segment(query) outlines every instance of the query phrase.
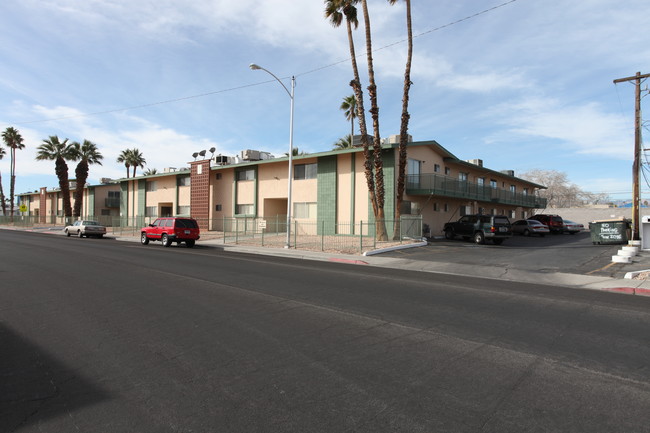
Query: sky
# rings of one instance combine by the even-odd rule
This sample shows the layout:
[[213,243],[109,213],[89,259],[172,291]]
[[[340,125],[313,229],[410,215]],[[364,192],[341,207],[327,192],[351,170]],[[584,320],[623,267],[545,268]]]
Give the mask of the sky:
[[[351,128],[340,107],[343,98],[353,93],[349,85],[352,73],[346,28],[335,28],[325,18],[322,0],[83,0],[3,0],[0,28],[0,130],[13,125],[25,139],[25,149],[16,152],[16,193],[59,187],[52,161],[35,161],[37,147],[52,134],[73,141],[91,140],[104,156],[103,164],[90,166],[89,182],[96,185],[101,178],[123,178],[127,169],[115,161],[122,149],[138,148],[147,160],[145,169],[187,166],[194,152],[216,147],[215,154],[233,156],[246,149],[265,151],[281,158],[289,148],[290,96],[269,73],[248,68],[253,62],[272,72],[290,89],[290,76],[295,76],[294,146],[307,153],[329,151]],[[415,141],[435,140],[462,160],[481,158],[485,167],[495,170],[514,170],[516,176],[534,169],[560,171],[584,191],[607,194],[614,200],[632,196],[632,165],[634,145],[634,84],[612,82],[616,79],[650,72],[646,0],[588,0],[584,1],[540,0],[411,0],[414,41],[409,133]],[[386,0],[368,0],[382,138],[399,133],[406,47],[405,2],[390,6]],[[368,85],[363,22],[353,34],[364,87]],[[4,194],[9,195],[9,153],[0,162]],[[650,195],[650,187],[642,181],[642,197]]]

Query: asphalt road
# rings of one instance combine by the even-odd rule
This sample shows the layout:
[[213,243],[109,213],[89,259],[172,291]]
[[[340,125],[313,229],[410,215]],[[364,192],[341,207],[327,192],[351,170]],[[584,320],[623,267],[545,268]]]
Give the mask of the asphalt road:
[[591,291],[342,264],[234,254],[211,248],[145,246],[106,239],[82,239],[3,230],[0,234],[0,432],[520,432],[524,431],[619,432],[650,432],[650,299]]

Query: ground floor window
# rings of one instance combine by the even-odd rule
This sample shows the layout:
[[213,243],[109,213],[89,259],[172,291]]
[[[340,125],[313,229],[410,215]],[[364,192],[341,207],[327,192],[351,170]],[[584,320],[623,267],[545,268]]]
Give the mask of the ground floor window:
[[254,213],[254,205],[252,204],[237,204],[236,207],[236,214],[241,215],[253,215]]
[[145,208],[145,216],[148,217],[157,217],[158,215],[158,210],[157,206],[149,206]]
[[184,206],[177,206],[177,215],[190,215],[190,206],[188,205]]
[[293,217],[301,219],[317,219],[317,202],[304,202],[302,203],[294,203],[293,207],[294,213]]

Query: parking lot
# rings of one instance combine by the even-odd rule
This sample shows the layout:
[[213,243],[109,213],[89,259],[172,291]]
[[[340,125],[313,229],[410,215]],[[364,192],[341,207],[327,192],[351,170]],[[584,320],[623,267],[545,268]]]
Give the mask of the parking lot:
[[517,235],[507,240],[501,245],[494,245],[488,241],[483,245],[474,244],[471,240],[448,240],[437,238],[430,241],[428,247],[402,250],[381,254],[386,257],[400,257],[414,260],[488,266],[496,266],[504,268],[540,272],[558,272],[619,278],[623,278],[626,272],[650,268],[650,262],[639,255],[632,264],[612,263],[612,256],[616,254],[622,245],[593,245],[589,231],[585,231],[574,235],[564,234],[528,237]]

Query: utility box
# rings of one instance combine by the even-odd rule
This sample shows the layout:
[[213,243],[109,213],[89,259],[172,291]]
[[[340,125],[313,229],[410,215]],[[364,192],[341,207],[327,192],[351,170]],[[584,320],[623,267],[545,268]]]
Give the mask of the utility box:
[[641,242],[641,250],[650,250],[650,215],[643,215],[641,221],[641,228],[640,232]]
[[625,244],[628,242],[630,229],[630,224],[629,220],[623,219],[619,219],[615,220],[606,220],[594,221],[589,223],[591,238],[593,244]]

